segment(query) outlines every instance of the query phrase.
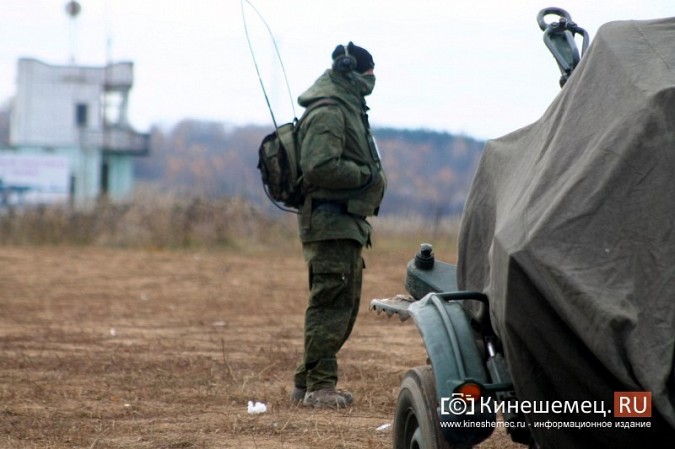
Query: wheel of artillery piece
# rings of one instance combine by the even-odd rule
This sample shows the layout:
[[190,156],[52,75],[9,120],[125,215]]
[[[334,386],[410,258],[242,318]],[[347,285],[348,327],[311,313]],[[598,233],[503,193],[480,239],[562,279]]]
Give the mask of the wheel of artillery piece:
[[434,376],[431,367],[427,365],[414,368],[407,372],[402,382],[398,398],[394,420],[393,443],[393,449],[451,449],[442,433],[437,414],[437,402]]

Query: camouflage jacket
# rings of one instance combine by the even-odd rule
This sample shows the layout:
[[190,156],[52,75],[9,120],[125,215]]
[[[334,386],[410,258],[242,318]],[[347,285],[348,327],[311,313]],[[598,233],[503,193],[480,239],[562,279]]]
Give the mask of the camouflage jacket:
[[369,241],[370,229],[365,217],[377,215],[386,186],[386,179],[368,123],[367,107],[357,88],[350,79],[327,70],[312,86],[299,97],[299,104],[305,107],[322,98],[332,98],[336,103],[314,108],[302,122],[299,134],[301,145],[300,165],[303,173],[303,187],[307,199],[299,215],[301,241],[305,242],[339,238],[351,238],[365,244]]

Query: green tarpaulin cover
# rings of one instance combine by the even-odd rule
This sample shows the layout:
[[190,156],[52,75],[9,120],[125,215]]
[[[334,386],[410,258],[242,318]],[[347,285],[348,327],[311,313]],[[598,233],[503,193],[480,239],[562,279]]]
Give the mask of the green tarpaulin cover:
[[653,395],[650,428],[628,430],[619,428],[561,429],[532,428],[542,448],[619,448],[658,447],[649,444],[650,438],[675,436],[675,380],[673,376],[675,341],[675,18],[650,21],[619,21],[602,25],[581,62],[541,119],[529,126],[487,143],[466,204],[460,230],[458,269],[459,290],[481,291],[489,296],[493,325],[503,343],[519,400],[578,403],[589,401],[608,411],[607,416],[592,412],[567,415],[527,413],[530,422],[545,420],[647,422],[636,418],[614,419],[614,392],[647,391]]

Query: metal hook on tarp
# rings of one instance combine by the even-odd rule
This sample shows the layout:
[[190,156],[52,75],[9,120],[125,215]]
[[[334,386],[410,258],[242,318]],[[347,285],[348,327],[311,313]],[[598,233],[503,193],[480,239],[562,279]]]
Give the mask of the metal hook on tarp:
[[[569,13],[562,8],[552,7],[541,9],[537,16],[537,21],[541,29],[544,33],[543,39],[545,44],[555,58],[561,72],[560,85],[562,88],[571,75],[573,71],[577,66],[588,48],[589,36],[587,32],[573,21]],[[582,36],[582,50],[580,55],[575,39],[576,35]],[[547,23],[545,17],[549,15],[555,15],[559,17],[558,21]]]

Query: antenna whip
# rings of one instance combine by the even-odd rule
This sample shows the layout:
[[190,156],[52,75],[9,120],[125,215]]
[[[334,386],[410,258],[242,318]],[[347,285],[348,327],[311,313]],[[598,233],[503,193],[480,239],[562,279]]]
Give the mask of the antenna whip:
[[242,18],[247,41],[248,45],[255,68],[263,93],[268,108],[275,128],[278,128],[277,124],[269,99],[267,92],[265,88],[255,56],[248,30],[244,9],[244,2],[247,3],[260,19],[266,28],[273,43],[277,58],[279,61],[281,67],[294,116],[296,115],[293,99],[290,88],[284,65],[275,39],[273,33],[261,14],[249,0],[241,0],[241,6]]

